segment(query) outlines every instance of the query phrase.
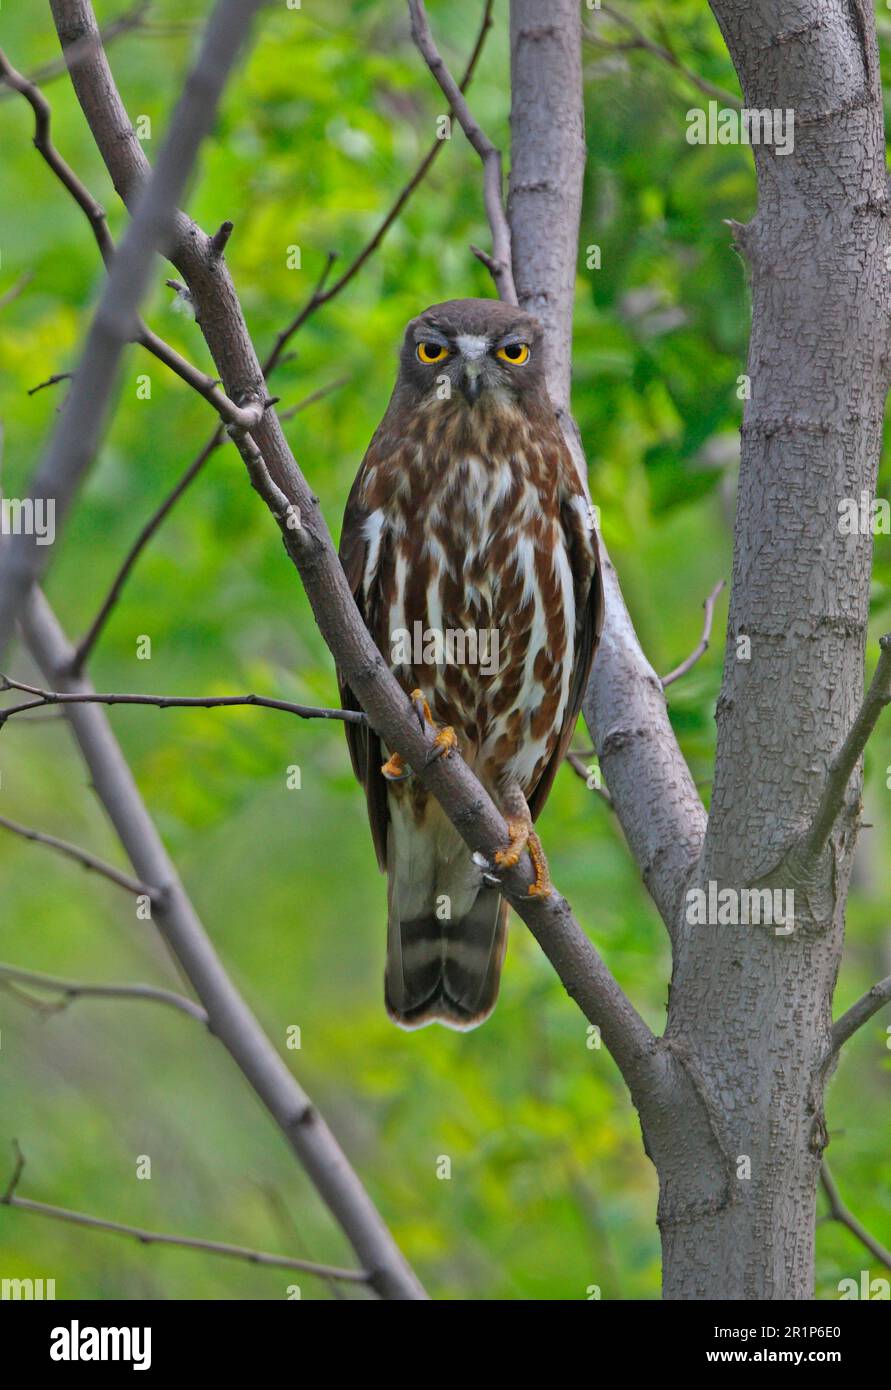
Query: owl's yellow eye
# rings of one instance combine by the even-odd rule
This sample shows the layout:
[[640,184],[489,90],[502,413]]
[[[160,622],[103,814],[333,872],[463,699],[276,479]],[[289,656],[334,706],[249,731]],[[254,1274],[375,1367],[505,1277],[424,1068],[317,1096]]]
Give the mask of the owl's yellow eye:
[[438,362],[444,360],[448,355],[448,349],[437,342],[427,342],[420,342],[417,347],[417,354],[418,358],[421,362],[429,364]]
[[528,345],[524,343],[512,343],[499,348],[495,355],[500,359],[514,365],[524,365],[530,357],[530,350]]

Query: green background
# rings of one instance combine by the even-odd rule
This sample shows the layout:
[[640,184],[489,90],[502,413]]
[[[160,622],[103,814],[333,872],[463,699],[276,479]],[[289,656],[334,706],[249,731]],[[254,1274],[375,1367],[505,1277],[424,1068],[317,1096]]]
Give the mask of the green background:
[[[500,1005],[484,1029],[402,1034],[384,1016],[385,896],[341,730],[266,711],[112,710],[110,716],[152,814],[227,968],[338,1136],[406,1254],[436,1298],[584,1299],[595,1284],[605,1299],[659,1297],[656,1184],[624,1086],[606,1051],[588,1049],[586,1023],[520,921],[514,918]],[[748,150],[686,144],[686,111],[707,101],[682,74],[647,52],[585,44],[588,164],[577,289],[573,395],[604,530],[644,647],[657,671],[672,669],[699,640],[703,598],[728,571],[749,306],[745,277],[724,220],[752,215],[756,188]],[[0,991],[0,1187],[17,1137],[28,1157],[20,1194],[125,1222],[348,1264],[352,1253],[223,1048],[189,1020],[152,1004],[83,1001],[47,1017]],[[308,294],[331,248],[344,266],[368,239],[431,141],[444,104],[410,42],[405,7],[392,0],[305,0],[299,13],[279,2],[267,10],[248,67],[234,79],[187,204],[205,228],[235,222],[227,257],[261,355]],[[186,694],[260,692],[308,703],[336,702],[333,668],[274,527],[231,446],[216,453],[140,562],[91,661],[97,688]],[[340,381],[285,428],[336,535],[351,479],[390,394],[402,325],[430,302],[492,290],[468,243],[488,244],[477,159],[456,127],[423,186],[359,277],[308,323],[272,384],[284,407]],[[65,385],[25,394],[52,373],[73,369],[102,273],[87,222],[31,146],[32,115],[22,98],[0,92],[4,190],[0,245],[0,294],[32,271],[28,290],[0,311],[0,413],[5,439],[4,492],[21,497],[56,420]],[[47,593],[72,637],[86,629],[129,543],[214,427],[211,409],[138,347],[126,354],[114,418],[51,570]],[[152,928],[114,886],[2,831],[2,959],[78,979],[179,984]],[[662,1030],[669,965],[667,939],[608,806],[566,767],[540,824],[556,883],[650,1025]],[[55,1277],[58,1298],[284,1298],[294,1277],[187,1251],[155,1249],[0,1207],[0,1277]],[[881,1014],[848,1047],[829,1092],[830,1160],[845,1199],[880,1239],[890,1241],[887,1036]],[[0,812],[124,862],[62,720],[12,721],[0,735]],[[867,830],[861,835],[837,1012],[889,969],[888,723],[867,752]],[[148,157],[155,158],[208,5],[155,0],[147,24],[108,49],[131,118],[151,117]],[[657,42],[671,41],[683,63],[733,93],[739,88],[716,26],[700,0],[618,2]],[[705,800],[709,795],[727,594],[718,603],[713,649],[669,694],[672,721]],[[57,146],[108,210],[116,237],[125,219],[64,76],[47,81]],[[472,91],[473,109],[495,142],[509,149],[507,6],[501,0]],[[12,64],[28,73],[59,55],[47,6],[4,0],[0,39]],[[840,1278],[885,1273],[839,1225],[818,1226],[817,1297],[835,1299]],[[430,20],[452,70],[462,69],[480,19],[478,0],[432,0]],[[145,312],[148,322],[196,363],[211,367],[197,325],[173,307],[160,267]],[[891,626],[891,546],[878,538],[872,637]],[[365,1295],[301,1277],[303,1298]],[[33,664],[16,648],[12,673],[33,679]],[[117,0],[96,5],[102,23],[126,8]],[[612,44],[629,34],[603,21],[597,31]],[[287,269],[288,246],[301,246],[302,270]],[[288,1026],[300,1026],[301,1050],[287,1050]],[[151,1180],[137,1179],[138,1156],[151,1157]],[[589,271],[585,248],[597,244],[602,268]],[[291,765],[301,767],[301,790],[285,786]],[[151,660],[136,659],[141,636],[151,637]],[[451,1179],[436,1176],[440,1155],[451,1158]]]

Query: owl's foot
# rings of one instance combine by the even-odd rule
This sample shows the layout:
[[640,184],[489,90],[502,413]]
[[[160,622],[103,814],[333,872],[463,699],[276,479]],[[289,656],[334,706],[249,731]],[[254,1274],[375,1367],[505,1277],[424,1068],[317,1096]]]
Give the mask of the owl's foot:
[[553,892],[547,861],[539,838],[528,819],[522,818],[508,818],[509,843],[505,848],[496,852],[494,859],[498,867],[510,869],[518,864],[524,850],[528,851],[535,873],[535,877],[528,890],[528,896],[547,898]]
[[416,689],[411,693],[410,698],[417,714],[423,730],[425,725],[438,730],[431,751],[427,760],[428,764],[440,757],[448,757],[453,750],[458,748],[458,740],[454,728],[450,726],[438,726],[433,718],[428,701],[420,689]]
[[408,779],[413,775],[411,770],[398,752],[394,752],[388,760],[381,768],[381,773],[386,780],[393,782],[400,782]]
[[554,889],[550,879],[548,864],[539,836],[530,828],[527,848],[535,871],[535,878],[528,891],[529,896],[545,898],[549,897]]

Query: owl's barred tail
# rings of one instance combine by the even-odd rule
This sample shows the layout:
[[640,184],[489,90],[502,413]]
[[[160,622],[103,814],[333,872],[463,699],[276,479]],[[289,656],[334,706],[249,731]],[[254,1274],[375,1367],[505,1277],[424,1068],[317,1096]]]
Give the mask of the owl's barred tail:
[[390,907],[384,998],[389,1015],[401,1028],[416,1029],[436,1021],[459,1032],[471,1029],[484,1022],[495,1007],[506,946],[508,906],[496,889],[482,888],[469,912],[459,921],[442,921],[433,913],[402,922]]

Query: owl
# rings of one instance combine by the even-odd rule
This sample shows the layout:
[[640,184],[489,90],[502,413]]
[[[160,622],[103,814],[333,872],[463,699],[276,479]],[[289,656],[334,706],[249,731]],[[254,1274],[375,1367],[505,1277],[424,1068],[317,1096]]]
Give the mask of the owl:
[[[474,856],[433,797],[369,727],[345,723],[354,772],[364,786],[374,846],[389,883],[385,1003],[392,1020],[410,1030],[435,1022],[463,1031],[481,1024],[495,1006],[507,938],[507,904],[499,892],[497,874],[528,852],[536,872],[531,894],[551,893],[546,862],[533,826],[566,751],[578,714],[601,629],[602,591],[592,509],[568,450],[546,388],[541,327],[531,315],[499,301],[467,298],[432,306],[411,321],[405,331],[395,389],[349,494],[339,554],[360,611],[387,664],[424,719],[436,726],[435,754],[464,757],[506,818],[510,840],[488,865]],[[347,683],[341,679],[342,706],[359,707]]]

